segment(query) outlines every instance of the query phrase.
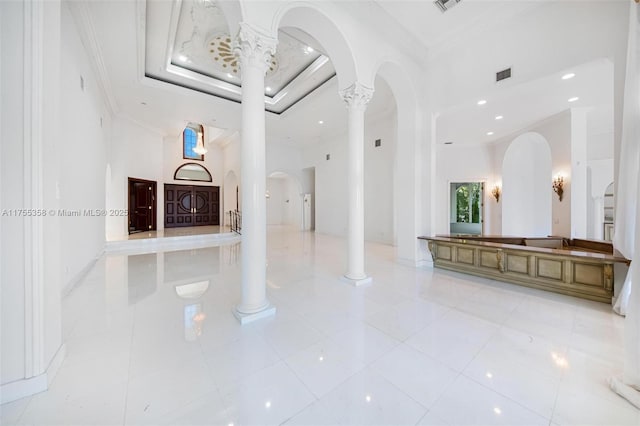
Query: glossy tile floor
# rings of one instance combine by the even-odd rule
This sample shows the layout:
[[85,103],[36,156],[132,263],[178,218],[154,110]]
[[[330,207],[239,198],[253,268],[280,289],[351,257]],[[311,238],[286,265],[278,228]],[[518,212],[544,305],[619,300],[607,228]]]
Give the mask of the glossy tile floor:
[[271,227],[268,237],[268,294],[278,310],[276,317],[241,327],[230,312],[239,299],[240,245],[138,255],[111,255],[103,257],[85,279],[63,302],[64,337],[67,343],[67,357],[49,391],[2,406],[2,424],[103,424],[328,425],[335,424],[436,425],[490,424],[513,425],[640,425],[640,412],[608,389],[607,378],[621,371],[623,319],[612,314],[609,306],[439,270],[421,270],[393,263],[393,248],[368,243],[366,265],[374,284],[356,289],[338,279],[344,270],[345,241],[341,239]]
[[133,233],[123,237],[124,240],[133,240],[155,238],[182,236],[200,235],[224,233],[230,231],[228,226],[197,226],[191,227],[170,228],[154,231]]

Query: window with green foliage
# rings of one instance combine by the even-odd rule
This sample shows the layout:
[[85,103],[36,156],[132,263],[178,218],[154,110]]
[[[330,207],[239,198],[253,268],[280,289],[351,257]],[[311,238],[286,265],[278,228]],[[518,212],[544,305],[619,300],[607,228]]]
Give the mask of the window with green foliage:
[[466,183],[456,184],[455,196],[456,214],[456,223],[481,223],[481,208],[482,184],[478,182],[473,183]]

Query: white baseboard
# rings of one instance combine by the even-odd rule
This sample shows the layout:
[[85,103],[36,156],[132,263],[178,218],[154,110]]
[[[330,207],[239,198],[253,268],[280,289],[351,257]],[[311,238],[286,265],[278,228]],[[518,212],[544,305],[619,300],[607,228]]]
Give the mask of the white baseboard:
[[37,376],[4,384],[0,386],[0,403],[2,404],[10,402],[45,391],[48,389],[64,360],[66,352],[66,347],[63,343],[54,356],[45,372]]

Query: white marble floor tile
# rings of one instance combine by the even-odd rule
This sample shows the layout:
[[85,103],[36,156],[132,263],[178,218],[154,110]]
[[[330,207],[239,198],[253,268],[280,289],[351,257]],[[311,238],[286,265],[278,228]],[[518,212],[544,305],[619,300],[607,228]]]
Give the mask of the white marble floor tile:
[[330,410],[326,408],[316,401],[288,420],[284,424],[288,426],[308,426],[331,425],[339,424],[338,421]]
[[620,397],[610,389],[609,383],[609,379],[613,377],[621,377],[624,369],[624,364],[605,360],[573,348],[569,348],[566,357],[568,366],[562,379],[562,383],[577,388],[588,389],[590,393],[600,398],[618,401]]
[[439,417],[430,410],[417,424],[417,426],[453,426],[448,423]]
[[600,425],[607,426],[614,425],[618,426],[629,425],[640,425],[640,411],[620,396],[614,399],[608,398],[603,398],[596,394],[591,392],[589,388],[584,386],[565,383],[561,383],[552,420],[559,425]]
[[540,336],[555,341],[566,341],[571,335],[577,308],[565,299],[558,299],[555,295],[545,294],[544,297],[536,296],[528,296],[512,311],[505,324],[512,328],[528,333]]
[[365,318],[365,321],[374,327],[399,340],[403,341],[423,329],[423,328],[441,317],[450,309],[442,305],[421,300],[410,300],[398,304],[387,310],[374,314]]
[[456,381],[434,405],[430,411],[436,416],[451,425],[545,425],[549,425],[549,419],[541,416],[498,393],[481,385],[470,379],[460,375]]
[[475,292],[472,299],[465,300],[455,307],[460,310],[498,324],[504,323],[516,307],[521,303],[525,296],[522,294],[512,291],[486,286],[488,287]]
[[348,357],[355,362],[362,362],[365,364],[369,364],[387,353],[401,342],[386,334],[367,324],[362,324],[330,337],[330,341],[336,347],[342,348],[346,357]]
[[559,377],[551,375],[546,375],[537,370],[533,369],[513,358],[498,355],[489,351],[483,351],[468,365],[463,374],[486,387],[495,391],[546,418],[551,418],[560,381]]
[[[136,424],[291,424],[295,425],[376,424],[460,425],[465,424],[607,424],[640,424],[636,410],[609,389],[607,379],[620,375],[624,319],[613,314],[610,306],[437,269],[426,270],[395,264],[393,246],[366,244],[366,270],[373,278],[372,284],[358,289],[343,282],[345,239],[271,226],[268,235],[267,295],[277,309],[276,316],[242,327],[230,313],[240,300],[241,269],[239,259],[223,247],[140,254],[103,256],[62,302],[64,335],[68,355],[48,391],[0,407],[1,424]],[[204,292],[185,298],[178,296],[178,286],[203,281],[210,283]]]
[[486,344],[481,352],[484,360],[495,360],[504,359],[525,369],[532,370],[549,377],[560,378],[566,371],[568,367],[566,357],[567,349],[566,344],[558,343],[533,334],[503,326]]
[[297,352],[305,349],[325,338],[324,334],[314,328],[305,321],[301,319],[293,320],[281,319],[277,318],[267,320],[262,324],[255,324],[255,327],[260,330],[265,339],[281,358],[285,358]]
[[420,352],[404,344],[401,344],[371,365],[371,369],[378,373],[391,383],[428,409],[445,391],[454,381],[459,374],[458,372]]
[[432,357],[457,371],[462,371],[469,362],[473,359],[499,328],[498,325],[459,311],[452,310],[433,323],[426,326],[423,330],[406,340],[406,344]]
[[228,345],[219,348],[206,357],[206,362],[209,368],[210,374],[217,386],[226,386],[237,382],[244,377],[249,376],[261,370],[278,362],[281,358],[262,337],[258,335],[239,340]]
[[92,391],[80,397],[73,399],[65,399],[47,392],[33,396],[25,411],[16,424],[22,425],[106,425],[123,424],[124,420],[126,392],[127,383],[120,383],[103,386],[97,383]]
[[332,413],[341,424],[354,425],[415,425],[428,410],[378,374],[370,370],[366,369],[355,375],[325,396],[320,399],[320,404]]
[[211,425],[221,425],[238,424],[237,414],[235,413],[225,405],[219,392],[217,390],[208,393],[194,401],[181,406],[175,410],[164,415],[158,420],[158,424],[167,425],[200,425],[204,426]]
[[184,365],[178,366],[133,378],[128,382],[126,405],[126,424],[134,425],[139,424],[154,424],[159,422],[167,415],[215,390],[216,386],[209,374],[208,368],[204,361],[198,362],[186,359]]
[[18,400],[0,405],[0,424],[4,425],[8,425],[17,424],[20,417],[21,417],[29,403],[32,397],[26,397]]
[[233,418],[238,420],[233,424],[248,425],[275,425],[283,423],[301,411],[315,400],[313,396],[288,367],[284,362],[280,362],[243,379],[237,384],[226,389],[221,389],[223,400]]
[[350,350],[330,340],[326,339],[303,351],[297,353],[284,360],[296,375],[317,398],[321,397],[341,383],[365,367],[364,359],[355,358]]

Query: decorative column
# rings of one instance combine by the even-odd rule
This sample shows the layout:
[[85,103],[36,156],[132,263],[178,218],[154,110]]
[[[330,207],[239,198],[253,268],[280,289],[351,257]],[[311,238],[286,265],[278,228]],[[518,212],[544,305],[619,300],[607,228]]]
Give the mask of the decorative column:
[[364,164],[364,113],[367,105],[373,94],[373,89],[364,86],[357,82],[339,93],[346,103],[349,115],[348,171],[348,270],[344,277],[350,283],[356,286],[371,283],[371,278],[364,273],[364,174],[363,170]]
[[265,139],[264,79],[278,40],[260,33],[246,23],[241,23],[234,51],[240,60],[242,87],[241,169],[242,201],[243,208],[241,253],[242,257],[242,289],[241,302],[233,312],[242,325],[275,314],[275,309],[266,298],[266,207],[265,192],[266,188]]

